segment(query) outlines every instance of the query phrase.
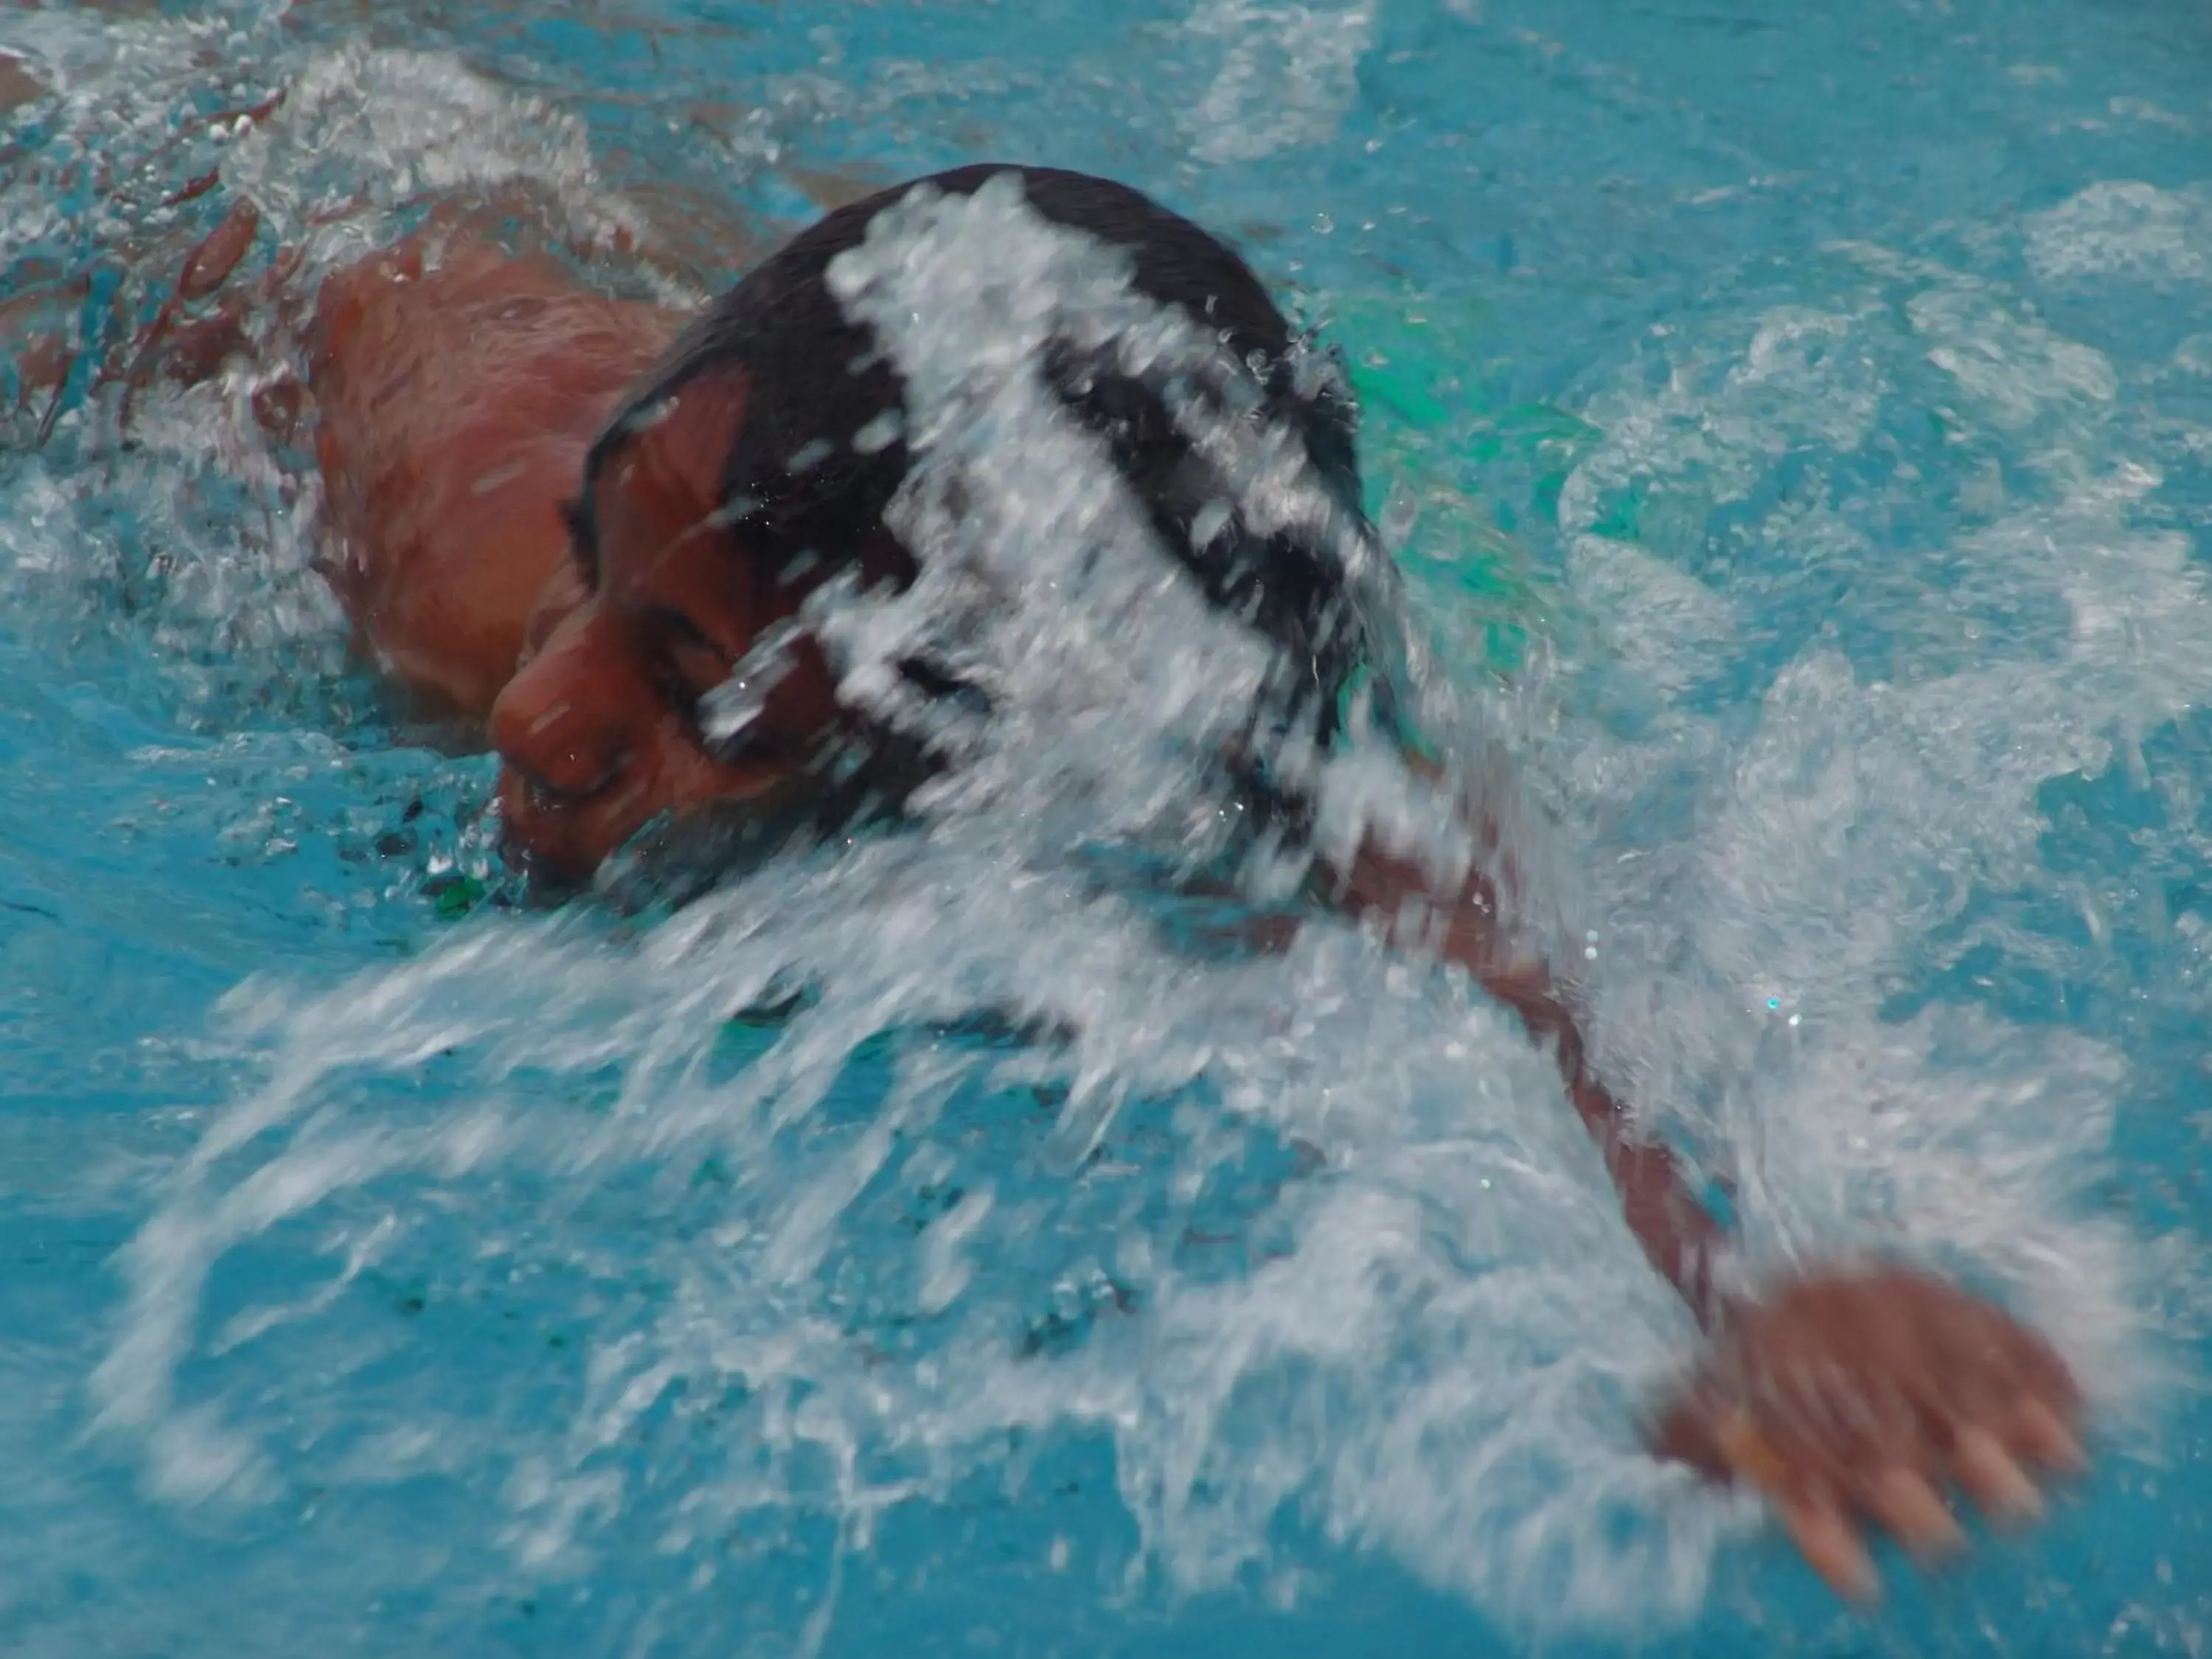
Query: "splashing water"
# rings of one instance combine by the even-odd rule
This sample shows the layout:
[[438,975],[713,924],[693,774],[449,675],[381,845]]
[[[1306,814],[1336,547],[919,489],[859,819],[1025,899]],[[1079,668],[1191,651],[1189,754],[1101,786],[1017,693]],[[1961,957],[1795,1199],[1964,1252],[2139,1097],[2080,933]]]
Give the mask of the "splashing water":
[[[1683,1323],[1637,1257],[1554,1080],[1501,1016],[1345,930],[1315,928],[1283,959],[1194,952],[1167,918],[1070,853],[1168,834],[1174,857],[1203,855],[1221,820],[1196,759],[1242,729],[1264,677],[1261,654],[1162,560],[1102,451],[1056,410],[1036,366],[1042,343],[1072,330],[1144,355],[1192,347],[1132,299],[1115,263],[993,187],[967,199],[915,198],[831,275],[907,377],[906,430],[923,459],[896,511],[926,558],[912,591],[822,616],[850,692],[895,715],[896,660],[927,647],[987,687],[997,713],[964,734],[964,763],[927,799],[925,833],[793,860],[631,939],[585,920],[482,927],[410,966],[302,1003],[263,988],[234,1000],[270,1051],[269,1084],[215,1121],[128,1258],[133,1313],[94,1383],[106,1425],[145,1436],[158,1489],[174,1500],[267,1492],[340,1425],[343,1401],[292,1401],[299,1430],[278,1443],[184,1387],[179,1370],[202,1344],[283,1352],[294,1326],[331,1317],[371,1263],[396,1276],[445,1191],[540,1190],[537,1202],[478,1217],[490,1255],[438,1297],[476,1304],[503,1274],[619,1272],[640,1304],[595,1333],[572,1420],[530,1449],[477,1433],[426,1437],[420,1455],[509,1467],[507,1528],[525,1564],[590,1559],[604,1533],[647,1534],[686,1560],[747,1524],[829,1526],[843,1552],[866,1552],[886,1510],[951,1500],[1017,1436],[1108,1437],[1143,1564],[1189,1590],[1270,1563],[1276,1517],[1299,1510],[1518,1620],[1607,1624],[1697,1604],[1718,1516],[1690,1510],[1626,1432]],[[1806,1096],[1798,1138],[1749,1170],[1753,1213],[1775,1241],[1852,1243],[1879,1196],[1900,1225],[2049,1292],[2052,1261],[2092,1308],[2113,1305],[2121,1241],[2053,1210],[2100,1140],[2111,1064],[2063,1048],[2008,1065],[1991,1034],[1933,1021],[1814,1052],[1759,1104]],[[330,1278],[288,1301],[230,1308],[221,1285],[232,1256],[310,1218],[329,1230]],[[656,1493],[606,1459],[638,1421],[714,1401],[717,1444],[692,1451],[681,1490]],[[623,1201],[662,1238],[606,1267],[564,1259],[560,1212]],[[1975,1082],[1923,1121],[1937,1091],[1936,1050],[1966,1043]],[[732,1015],[797,996],[780,1026],[732,1049]],[[1250,467],[1252,501],[1299,492],[1278,465]],[[1355,763],[1351,823],[1388,803]],[[960,1035],[981,1014],[1018,1041]]]
[[[477,915],[347,975],[282,962],[223,996],[204,1045],[222,1080],[145,1176],[118,1261],[125,1297],[89,1382],[100,1434],[171,1515],[233,1536],[313,1525],[313,1550],[279,1551],[294,1595],[383,1596],[406,1635],[477,1636],[493,1597],[526,1595],[619,1651],[843,1650],[880,1627],[879,1599],[998,1595],[976,1559],[1018,1559],[1005,1601],[1111,1609],[1225,1591],[1297,1608],[1364,1553],[1526,1634],[1665,1634],[1741,1591],[1721,1551],[1747,1518],[1638,1452],[1634,1414],[1689,1352],[1686,1320],[1644,1267],[1547,1060],[1463,982],[1404,963],[1349,927],[1311,926],[1279,955],[1240,942],[1247,904],[1173,896],[1146,873],[1204,867],[1235,839],[1202,758],[1243,726],[1267,665],[1158,555],[1099,453],[1041,391],[1034,345],[1073,327],[1133,350],[1204,353],[1133,299],[1113,258],[989,193],[909,204],[836,273],[908,381],[902,429],[926,458],[899,505],[926,575],[897,599],[840,597],[818,616],[852,695],[912,720],[885,665],[923,642],[990,685],[996,719],[940,729],[963,757],[912,832],[787,857],[665,917]],[[1971,989],[1991,954],[2069,983],[2108,984],[2127,902],[2094,872],[2053,873],[2053,781],[2150,769],[2144,747],[2210,692],[2212,610],[2185,537],[2153,511],[2194,452],[2142,415],[2127,363],[1972,261],[1844,239],[1650,338],[1577,401],[1547,555],[1568,595],[1526,676],[1501,692],[1453,645],[1449,549],[1401,547],[1409,580],[1361,566],[1368,617],[1455,773],[1432,793],[1372,744],[1319,764],[1327,840],[1372,823],[1449,862],[1455,791],[1519,788],[1543,939],[1581,965],[1601,1067],[1705,1165],[1733,1176],[1754,1267],[1902,1242],[2014,1297],[2067,1345],[2114,1422],[2143,1433],[2202,1279],[2187,1232],[2109,1206],[2130,1069],[2117,1036]],[[136,694],[196,740],[138,749],[155,789],[225,766],[226,835],[257,851],[384,836],[409,794],[460,823],[481,766],[349,747],[380,738],[312,568],[312,501],[250,433],[251,376],[152,403],[141,445],[102,476],[96,400],[40,459],[9,460],[0,589],[25,616],[96,625],[161,661]],[[438,53],[346,44],[291,57],[286,113],[228,144],[224,176],[324,266],[405,224],[428,190],[525,187],[554,232],[589,243],[636,224],[569,120]],[[1385,7],[1206,7],[1180,21],[1226,53],[1206,109],[1159,122],[1217,166],[1291,154],[1340,131],[1394,26]],[[2027,222],[2021,282],[2184,283],[2205,251],[2193,196],[2095,185]],[[1249,499],[1316,511],[1263,434],[1196,410],[1195,434],[1239,458]],[[160,551],[138,621],[114,614],[112,514],[123,501]],[[182,87],[220,31],[152,22],[113,26]],[[80,123],[111,88],[77,37],[38,47]],[[9,258],[84,229],[5,195]],[[241,532],[224,495],[188,514],[169,504],[226,480],[268,509],[268,534]],[[259,686],[280,730],[198,744]],[[1298,13],[1277,66],[1261,51],[1277,11]],[[362,216],[319,228],[319,210],[367,189]],[[168,131],[102,140],[149,159]],[[1278,69],[1297,94],[1247,107]],[[489,875],[480,841],[440,849]],[[1804,1651],[1783,1617],[1759,1643]]]
[[[1014,1433],[1109,1432],[1145,1559],[1187,1589],[1231,1582],[1286,1506],[1317,1502],[1332,1533],[1376,1540],[1504,1605],[1694,1599],[1704,1534],[1645,1521],[1625,1547],[1607,1532],[1668,1486],[1622,1431],[1672,1310],[1641,1273],[1570,1113],[1528,1113],[1546,1069],[1494,1013],[1328,929],[1279,962],[1179,951],[1163,918],[1070,854],[1173,832],[1169,850],[1187,859],[1221,831],[1198,759],[1243,730],[1265,674],[1263,654],[1165,562],[1102,449],[1056,410],[1036,364],[1056,334],[1146,356],[1215,349],[1210,337],[1139,305],[1117,261],[992,186],[967,199],[915,198],[831,274],[855,314],[873,320],[909,385],[909,439],[924,458],[896,512],[926,556],[908,593],[821,617],[852,695],[890,696],[891,664],[926,645],[988,689],[996,711],[927,805],[927,832],[775,869],[624,943],[580,921],[483,931],[399,973],[255,1019],[279,1044],[267,1089],[217,1119],[130,1256],[135,1316],[95,1382],[107,1425],[146,1434],[160,1490],[182,1500],[261,1490],[306,1447],[272,1455],[177,1388],[225,1257],[293,1219],[343,1209],[395,1178],[552,1181],[574,1204],[602,1189],[718,1169],[690,1245],[654,1253],[668,1305],[626,1340],[597,1344],[580,1419],[513,1522],[530,1561],[590,1546],[584,1523],[657,1528],[688,1552],[764,1506],[779,1524],[817,1510],[857,1549],[884,1506],[945,1497]],[[725,1425],[745,1474],[701,1468],[671,1515],[576,1461],[673,1391],[748,1401]],[[240,1346],[315,1316],[409,1230],[408,1205],[342,1231],[334,1285],[225,1319]],[[1519,1262],[1514,1237],[1567,1206],[1582,1247],[1616,1260],[1612,1291],[1573,1282],[1581,1262]],[[1263,434],[1237,507],[1249,515],[1329,511]],[[799,987],[808,999],[750,1064],[731,1063],[726,1021]],[[390,1090],[434,1059],[469,1076],[453,1109],[393,1114]],[[596,1077],[612,1096],[568,1134],[511,1093],[561,1101]],[[1009,1048],[943,1034],[981,1014],[1027,1039]],[[978,1136],[974,1115],[1026,1091],[1036,1103]],[[885,1210],[908,1212],[914,1243],[886,1249]],[[1215,416],[1214,446],[1249,445],[1243,422]],[[1438,1443],[1474,1448],[1472,1468],[1435,1461]],[[1269,1161],[1290,1167],[1232,1200]]]

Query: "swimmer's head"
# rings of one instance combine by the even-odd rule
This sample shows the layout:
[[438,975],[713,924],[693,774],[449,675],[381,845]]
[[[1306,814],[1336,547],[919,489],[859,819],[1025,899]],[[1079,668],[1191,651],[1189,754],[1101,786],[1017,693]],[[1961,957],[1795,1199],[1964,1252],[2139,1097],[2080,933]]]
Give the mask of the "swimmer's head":
[[[865,343],[823,288],[821,271],[843,240],[836,215],[772,258],[693,325],[612,419],[588,453],[580,495],[568,508],[572,558],[550,580],[527,635],[521,666],[495,705],[489,724],[503,763],[499,792],[508,846],[535,878],[580,882],[649,823],[782,823],[811,804],[833,808],[823,768],[834,744],[847,757],[870,740],[838,707],[831,672],[817,644],[787,628],[811,592],[833,576],[858,574],[864,583],[911,579],[913,563],[881,519],[907,465],[903,446],[815,459],[824,431],[847,436],[899,401],[899,386],[882,364],[851,368]],[[734,673],[780,637],[786,641],[754,675],[760,700],[740,714],[727,706]],[[836,795],[860,799],[871,781],[845,766]]]
[[817,731],[835,722],[836,703],[818,653],[795,651],[769,708],[742,732],[719,741],[701,707],[791,603],[764,583],[719,513],[723,460],[744,417],[746,378],[737,371],[699,380],[667,396],[658,420],[614,428],[594,450],[583,492],[570,509],[572,559],[549,582],[530,629],[521,667],[495,704],[490,727],[503,761],[499,793],[508,842],[537,876],[581,880],[649,822],[727,804],[771,805],[802,785],[804,763]]
[[[913,782],[918,757],[838,704],[834,677],[818,647],[791,627],[811,592],[835,578],[903,586],[916,574],[912,556],[884,522],[909,459],[903,440],[860,441],[902,407],[903,386],[830,292],[826,270],[906,186],[834,213],[771,257],[691,326],[594,443],[570,518],[574,560],[550,582],[518,673],[498,700],[490,725],[504,763],[499,792],[510,848],[536,875],[581,881],[649,824],[693,820],[785,822],[811,802],[842,819]],[[1193,571],[1211,599],[1279,642],[1298,706],[1327,723],[1353,661],[1343,574],[1330,553],[1291,533],[1193,532],[1224,487],[1167,418],[1155,388],[1074,363],[1060,390],[1073,412],[1100,431],[1168,550]],[[1210,323],[1236,363],[1267,365],[1261,396],[1297,430],[1328,489],[1356,518],[1358,489],[1347,398],[1293,386],[1289,328],[1243,261],[1203,232],[1121,186],[1075,175],[1021,168],[1029,204],[1050,219],[1132,246],[1137,289]],[[903,661],[899,668],[928,696],[973,695],[931,664]],[[929,181],[948,193],[972,191],[1001,168],[969,168]],[[733,714],[728,686],[740,670],[747,688]]]

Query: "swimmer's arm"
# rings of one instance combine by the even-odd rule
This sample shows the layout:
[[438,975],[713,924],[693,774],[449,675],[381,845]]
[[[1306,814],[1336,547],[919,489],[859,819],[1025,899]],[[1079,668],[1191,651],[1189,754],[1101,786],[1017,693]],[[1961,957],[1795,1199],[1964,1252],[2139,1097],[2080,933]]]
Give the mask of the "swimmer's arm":
[[1376,917],[1395,931],[1407,927],[1409,915],[1426,915],[1416,929],[1431,949],[1468,971],[1490,994],[1513,1010],[1533,1038],[1553,1049],[1570,1103],[1600,1150],[1630,1229],[1654,1268],[1675,1287],[1705,1331],[1717,1331],[1729,1307],[1715,1282],[1715,1263],[1725,1239],[1723,1229],[1692,1187],[1680,1162],[1669,1147],[1639,1136],[1626,1107],[1592,1073],[1577,1012],[1544,963],[1514,957],[1505,945],[1493,882],[1478,872],[1439,912],[1430,884],[1416,865],[1381,850],[1370,842],[1363,847],[1339,884],[1338,901],[1356,915]]

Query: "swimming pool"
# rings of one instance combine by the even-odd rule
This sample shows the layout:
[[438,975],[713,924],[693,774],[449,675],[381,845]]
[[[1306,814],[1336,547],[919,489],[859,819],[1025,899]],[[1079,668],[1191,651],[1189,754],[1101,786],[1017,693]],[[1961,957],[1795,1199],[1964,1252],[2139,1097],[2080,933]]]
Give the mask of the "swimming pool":
[[[0,282],[88,331],[143,304],[234,191],[260,202],[273,243],[337,199],[397,216],[422,191],[516,180],[587,232],[642,213],[684,234],[657,279],[680,295],[866,179],[995,155],[1114,173],[1231,234],[1346,346],[1366,397],[1368,469],[1453,696],[1565,825],[1550,881],[1591,971],[1607,1065],[1674,1125],[1738,1150],[1749,1235],[1766,1258],[1893,1237],[2021,1293],[2079,1357],[2106,1409],[2098,1476],[2044,1528],[1852,1620],[1778,1546],[1636,1452],[1628,1413],[1687,1348],[1683,1319],[1642,1267],[1543,1063],[1480,1000],[1319,932],[1280,961],[1203,949],[1062,870],[989,823],[786,865],[659,924],[503,911],[477,811],[489,769],[388,728],[307,563],[307,510],[223,386],[155,398],[125,448],[82,380],[9,417],[0,453],[0,1641],[26,1655],[1432,1652],[2201,1654],[2212,1639],[2212,1417],[2193,1382],[2204,1358],[2206,811],[2212,609],[2199,559],[2212,494],[2208,26],[2187,6],[1863,3],[1828,18],[1784,8],[1479,1],[619,8],[292,5],[12,11],[0,36],[56,94],[17,103],[0,191]],[[1080,1027],[1070,1043],[1024,1043],[983,1013]],[[1108,748],[1091,782],[1136,790],[1134,753]],[[225,191],[168,210],[161,198],[219,164]]]

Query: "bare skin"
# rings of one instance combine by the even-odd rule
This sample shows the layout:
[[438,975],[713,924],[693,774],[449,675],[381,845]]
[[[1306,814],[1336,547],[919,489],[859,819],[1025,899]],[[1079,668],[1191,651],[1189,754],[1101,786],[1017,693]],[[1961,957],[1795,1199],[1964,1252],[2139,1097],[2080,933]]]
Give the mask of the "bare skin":
[[[780,615],[710,532],[719,465],[747,400],[741,373],[687,387],[667,417],[627,440],[600,477],[589,569],[573,554],[561,508],[577,491],[584,452],[600,424],[684,319],[589,294],[558,265],[463,239],[438,247],[419,238],[328,277],[317,299],[305,390],[338,561],[335,585],[364,641],[407,691],[485,724],[503,763],[498,792],[510,842],[542,871],[582,878],[657,815],[763,803],[805,785],[797,760],[728,763],[708,750],[695,709]],[[1555,1054],[1566,1097],[1599,1149],[1632,1231],[1655,1269],[1679,1291],[1707,1337],[1708,1352],[1653,1422],[1655,1450],[1764,1495],[1808,1562],[1843,1595],[1869,1600],[1879,1589],[1862,1530],[1876,1527],[1930,1561],[1960,1547],[1960,1526],[1942,1493],[1959,1490],[1996,1520],[2028,1519],[2042,1506],[2035,1477],[2082,1468],[2081,1392],[2051,1346],[1999,1309],[1929,1276],[1893,1266],[1813,1271],[1741,1301],[1721,1294],[1712,1269],[1728,1242],[1668,1147],[1639,1136],[1628,1111],[1590,1071],[1579,1011],[1545,965],[1516,952],[1494,883],[1481,873],[1441,891],[1422,869],[1370,843],[1334,877],[1340,908],[1376,921],[1401,944],[1462,966]],[[795,755],[838,714],[826,665],[806,650],[763,717]],[[203,343],[185,379],[223,352]]]
[[565,534],[559,514],[605,412],[672,338],[682,319],[657,308],[584,293],[549,259],[510,258],[480,243],[459,242],[431,260],[420,237],[326,279],[318,296],[309,345],[308,387],[318,418],[314,440],[331,531],[342,552],[334,584],[362,635],[387,673],[423,702],[481,721],[513,676],[538,597],[565,558]]

